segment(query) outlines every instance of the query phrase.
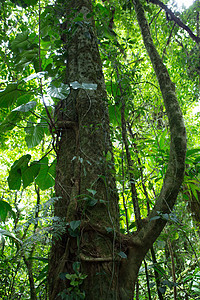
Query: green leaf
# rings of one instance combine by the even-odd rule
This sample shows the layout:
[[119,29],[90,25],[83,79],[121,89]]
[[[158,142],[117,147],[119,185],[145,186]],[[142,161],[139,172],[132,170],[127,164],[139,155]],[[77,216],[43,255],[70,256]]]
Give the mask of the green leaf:
[[158,288],[161,293],[161,294],[165,294],[166,288],[167,287],[158,287]]
[[112,157],[112,155],[110,151],[108,151],[106,155],[106,161],[111,161]]
[[18,85],[19,84],[14,83],[12,84],[7,85],[6,89],[5,89],[2,91],[0,91],[0,108],[7,108],[11,106],[17,99],[27,93],[27,91],[17,89]]
[[80,267],[81,266],[80,262],[76,261],[73,263],[73,269],[77,275],[79,273]]
[[70,228],[74,231],[80,226],[81,222],[81,220],[75,220],[77,221],[73,220],[75,221],[71,221],[69,225],[70,225]]
[[110,105],[109,108],[109,117],[110,121],[113,125],[114,126],[120,126],[121,124],[121,120],[120,107],[117,105]]
[[48,264],[44,266],[39,273],[40,274],[36,277],[36,281],[39,281],[45,279],[43,278],[47,278],[48,272]]
[[97,191],[92,189],[87,189],[88,192],[92,193],[93,197],[97,192]]
[[70,90],[69,86],[66,84],[61,83],[58,87],[54,84],[56,83],[51,82],[51,83],[48,88],[47,90],[47,94],[48,93],[50,97],[55,98],[62,100],[66,99],[69,94]]
[[96,205],[98,201],[97,199],[89,199],[88,203],[87,204],[88,206],[92,206],[91,207]]
[[55,172],[55,165],[56,165],[55,161],[54,161],[49,168],[48,163],[48,159],[49,158],[45,157],[40,161],[40,170],[38,175],[36,179],[36,182],[39,187],[41,190],[45,190],[51,187],[55,184],[55,180],[53,175]]
[[12,239],[14,242],[18,244],[22,244],[22,241],[16,237],[14,236],[16,235],[14,235],[8,231],[3,229],[0,229],[0,234],[4,236],[6,236]]
[[25,104],[23,104],[16,108],[11,111],[11,112],[6,118],[0,125],[0,131],[2,132],[6,132],[14,128],[17,124],[17,123],[21,121],[24,113],[28,113],[34,106],[35,108],[36,102],[34,101],[32,101]]
[[21,186],[21,172],[20,168],[18,169],[14,168],[16,169],[11,169],[11,172],[10,170],[9,175],[7,179],[9,187],[12,190],[19,190]]
[[97,84],[93,83],[82,83],[82,87],[83,89],[92,90],[96,90],[97,88]]
[[179,285],[176,283],[168,280],[164,280],[162,283],[165,285],[166,285],[171,289],[173,287]]
[[11,213],[15,220],[16,216],[15,213],[12,209],[12,208],[8,202],[1,200],[0,201],[0,218],[4,223],[9,212]]
[[192,155],[200,152],[200,148],[197,148],[193,149],[187,150],[186,155],[186,157],[192,156]]
[[12,4],[13,2],[14,4],[19,6],[23,8],[27,8],[29,6],[33,6],[39,1],[37,0],[11,0]]
[[25,104],[23,104],[12,110],[13,113],[15,111],[25,113],[30,111],[30,110],[36,106],[37,102],[35,101],[31,101]]
[[156,220],[161,218],[161,216],[155,216],[151,218],[150,217],[150,221]]
[[0,132],[3,132],[4,133],[8,131],[13,129],[19,121],[21,121],[20,113],[18,112],[11,112],[6,118],[0,125]]
[[30,166],[29,166],[23,171],[22,175],[23,187],[24,189],[34,181],[34,180],[37,176],[40,170],[40,168],[41,164],[37,161],[35,161],[31,163]]
[[56,170],[57,160],[55,159],[51,164],[48,171],[50,175],[54,178],[55,178],[56,174]]
[[40,79],[40,78],[44,77],[47,72],[37,72],[39,73],[34,73],[29,76],[25,78],[22,79],[26,82],[27,82],[31,80],[36,78]]
[[26,135],[25,140],[28,147],[28,148],[32,148],[38,145],[42,140],[44,136],[44,130],[40,123],[35,126],[33,126],[29,127],[29,126],[25,128]]
[[45,263],[48,263],[49,259],[44,257],[30,257],[29,260],[36,260],[41,261]]
[[14,163],[12,166],[10,172],[9,170],[9,175],[7,179],[9,187],[12,190],[19,190],[21,186],[21,182],[22,176],[23,171],[28,167],[28,162],[30,161],[31,157],[32,156],[28,154],[21,157],[21,158],[14,162]]
[[24,31],[24,32],[17,34],[16,38],[11,42],[11,47],[13,51],[17,50],[18,49],[23,49],[30,45],[30,41],[28,41],[29,33],[30,35],[29,31]]

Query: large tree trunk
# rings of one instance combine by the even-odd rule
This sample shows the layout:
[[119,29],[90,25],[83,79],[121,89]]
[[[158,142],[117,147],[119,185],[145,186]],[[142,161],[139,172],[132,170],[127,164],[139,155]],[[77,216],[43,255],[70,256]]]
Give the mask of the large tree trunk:
[[[50,261],[49,280],[49,290],[50,300],[61,299],[60,293],[75,295],[84,290],[86,300],[107,299],[128,300],[132,299],[139,269],[146,253],[150,249],[167,222],[161,218],[154,218],[158,213],[169,213],[173,207],[181,184],[183,179],[186,144],[185,128],[181,112],[176,98],[174,85],[170,80],[168,73],[153,44],[144,12],[139,0],[134,0],[135,8],[146,48],[151,58],[160,86],[169,120],[171,135],[171,142],[169,163],[162,190],[150,215],[150,221],[143,227],[139,226],[136,235],[122,236],[119,232],[118,198],[115,186],[111,144],[109,134],[109,123],[106,102],[106,91],[93,20],[88,13],[92,12],[91,0],[77,0],[75,1],[67,1],[66,11],[69,16],[65,25],[66,59],[67,63],[66,82],[71,85],[70,93],[66,100],[60,102],[57,106],[57,127],[60,133],[58,148],[56,184],[56,194],[59,198],[55,205],[55,216],[59,217],[58,229],[60,224],[66,224],[66,229],[60,233],[59,239],[54,235],[53,240]],[[68,273],[75,275],[77,283],[81,273],[87,275],[82,284],[75,288],[70,283],[70,275],[64,276]],[[80,84],[88,83],[92,89],[75,88],[75,80]],[[78,21],[74,17],[81,13],[83,14],[83,19]],[[123,251],[128,257],[123,259],[118,254]],[[75,270],[80,263],[80,268],[76,273]]]
[[[61,297],[57,297],[58,293],[63,292],[66,287],[70,288],[70,280],[60,278],[60,273],[74,273],[72,266],[74,262],[80,262],[81,266],[79,272],[88,275],[79,289],[83,288],[86,294],[86,299],[112,299],[117,294],[115,252],[115,242],[114,237],[119,228],[118,207],[117,195],[113,175],[112,152],[109,134],[109,124],[106,100],[106,92],[100,56],[98,49],[93,20],[87,16],[92,11],[90,0],[78,1],[67,1],[66,12],[74,16],[65,23],[65,31],[73,32],[70,36],[64,35],[67,57],[66,82],[72,85],[69,96],[57,105],[57,127],[60,132],[58,147],[56,185],[56,195],[60,197],[55,206],[55,215],[68,224],[66,230],[59,239],[53,238],[53,243],[51,253],[49,278],[50,288],[50,300],[61,299]],[[92,89],[75,88],[75,80],[80,84],[88,83]],[[83,13],[83,20],[79,22],[72,21],[79,13]],[[72,224],[79,224],[69,222],[81,220],[79,227],[73,232]],[[105,233],[111,231],[110,236]]]

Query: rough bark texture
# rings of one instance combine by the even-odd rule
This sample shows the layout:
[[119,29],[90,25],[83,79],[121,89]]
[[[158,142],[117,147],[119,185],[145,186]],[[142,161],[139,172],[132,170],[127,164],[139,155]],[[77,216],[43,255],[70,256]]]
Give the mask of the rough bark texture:
[[[106,103],[106,94],[101,62],[96,39],[93,20],[86,16],[91,12],[91,0],[78,0],[74,1],[67,1],[66,11],[71,17],[66,24],[66,32],[71,34],[65,36],[66,45],[67,67],[66,82],[70,84],[77,80],[80,84],[87,83],[97,84],[97,90],[74,89],[73,84],[68,98],[57,105],[57,128],[61,131],[58,146],[58,154],[56,184],[56,194],[60,197],[55,206],[55,215],[67,224],[65,232],[61,233],[60,239],[53,238],[52,250],[50,260],[49,283],[49,300],[62,299],[58,294],[63,292],[66,288],[70,288],[70,281],[60,274],[74,273],[72,265],[75,261],[80,263],[80,273],[88,275],[79,289],[85,291],[87,300],[106,299],[128,300],[132,299],[139,269],[146,253],[150,249],[164,227],[165,221],[161,219],[151,221],[158,211],[162,213],[169,213],[173,207],[184,175],[184,165],[186,146],[186,139],[184,123],[175,92],[175,88],[169,77],[167,70],[157,52],[153,43],[143,9],[139,0],[134,1],[135,9],[147,51],[150,57],[159,82],[169,120],[171,135],[171,146],[169,164],[160,195],[157,200],[154,208],[150,215],[149,222],[134,235],[121,236],[119,232],[119,224],[116,189],[113,177],[113,166],[112,161],[107,158],[112,154],[109,133],[109,124]],[[73,232],[69,222],[80,220],[80,226]],[[74,17],[81,12],[85,18],[80,22],[73,22]],[[96,204],[92,207],[89,196],[93,196],[89,189],[97,191],[94,196]],[[122,259],[117,255],[121,250],[127,254],[127,259]],[[66,294],[74,292],[67,289]],[[78,236],[73,236],[75,232]]]
[[[106,160],[106,153],[109,157],[112,153],[109,132],[109,123],[106,102],[106,92],[102,68],[93,21],[86,16],[92,12],[91,1],[85,0],[67,1],[66,12],[72,16],[65,25],[65,32],[73,32],[69,35],[65,35],[67,63],[66,81],[69,85],[76,81],[81,84],[86,83],[96,84],[97,88],[93,90],[79,88],[77,89],[71,88],[69,96],[57,105],[57,126],[60,131],[58,147],[56,184],[56,195],[61,197],[55,205],[55,215],[62,219],[66,224],[79,219],[81,223],[78,229],[79,233],[77,237],[71,236],[69,232],[69,224],[59,240],[54,239],[51,253],[49,278],[50,288],[50,300],[61,299],[57,295],[67,287],[72,287],[69,280],[60,278],[60,273],[74,273],[72,265],[75,261],[81,263],[80,274],[87,274],[87,279],[83,280],[82,288],[86,293],[86,299],[114,299],[117,287],[115,281],[116,275],[115,258],[116,254],[114,250],[115,241],[101,232],[107,228],[112,231],[112,237],[119,227],[118,216],[117,195],[112,173],[113,168],[112,160]],[[72,21],[79,13],[83,14],[83,20],[76,22]],[[88,189],[96,191],[94,196]],[[95,198],[93,207],[91,197]]]

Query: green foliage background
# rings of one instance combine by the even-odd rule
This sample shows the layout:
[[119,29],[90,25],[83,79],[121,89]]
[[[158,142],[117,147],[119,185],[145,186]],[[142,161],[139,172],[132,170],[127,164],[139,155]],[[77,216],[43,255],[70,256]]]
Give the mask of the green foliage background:
[[[69,93],[69,87],[65,82],[65,70],[66,52],[62,35],[69,33],[62,26],[68,17],[63,7],[63,1],[9,0],[0,2],[0,159],[1,163],[0,176],[0,244],[1,248],[0,273],[0,299],[30,299],[30,274],[33,278],[35,293],[39,299],[47,299],[47,287],[48,255],[52,233],[59,235],[67,226],[53,217],[52,210],[53,203],[57,200],[54,194],[56,155],[56,138],[57,134],[54,117],[55,107],[59,100],[65,99]],[[107,89],[110,124],[120,208],[121,232],[131,233],[136,230],[130,187],[132,181],[136,186],[142,217],[146,218],[160,190],[168,161],[170,140],[168,124],[156,78],[145,50],[131,0],[113,1],[94,1],[94,18]],[[166,19],[165,14],[158,6],[142,1],[144,6],[154,41],[176,87],[177,96],[184,114],[188,137],[187,165],[184,183],[180,192],[176,207],[170,215],[157,215],[168,220],[168,225],[154,245],[156,262],[149,252],[139,274],[138,280],[140,299],[146,299],[148,278],[152,298],[158,299],[155,278],[156,270],[160,281],[160,293],[167,299],[172,299],[174,285],[178,291],[178,299],[198,299],[200,295],[199,237],[200,233],[200,146],[199,142],[200,114],[199,106],[200,66],[199,46],[183,30]],[[196,16],[200,13],[199,0],[188,9],[178,13],[174,5],[173,10],[193,32],[199,32]],[[122,108],[124,112],[131,160],[131,169],[127,162],[126,151],[122,135]],[[74,21],[72,32],[82,24],[83,16],[79,15]],[[95,205],[95,191],[89,190],[90,205]],[[68,277],[76,282],[84,279],[85,274]],[[71,224],[70,227],[75,235],[79,224]],[[175,266],[176,284],[172,275],[173,263]],[[81,85],[84,89],[96,87]],[[111,159],[109,152],[105,160]]]

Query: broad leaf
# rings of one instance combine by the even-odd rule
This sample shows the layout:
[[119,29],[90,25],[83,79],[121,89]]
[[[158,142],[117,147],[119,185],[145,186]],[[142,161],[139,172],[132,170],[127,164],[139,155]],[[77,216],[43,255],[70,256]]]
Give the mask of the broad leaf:
[[36,102],[34,101],[32,101],[25,104],[23,104],[16,108],[11,111],[11,112],[6,118],[0,125],[0,130],[1,132],[5,132],[10,130],[14,128],[17,124],[19,122],[22,120],[24,112],[27,116],[27,114],[32,108],[36,106]]
[[122,258],[127,259],[127,255],[123,252],[121,251],[117,254]]
[[44,77],[44,75],[48,72],[37,72],[39,73],[34,73],[29,76],[25,78],[22,79],[26,82],[27,82],[31,80],[36,78],[40,78]]
[[4,133],[8,131],[13,129],[16,125],[17,123],[21,121],[20,113],[18,112],[11,112],[6,118],[0,125],[0,132],[3,132]]
[[12,209],[12,208],[8,202],[1,200],[0,201],[0,218],[4,223],[9,212],[11,213],[11,214],[14,218],[15,220],[16,216],[15,213]]
[[19,190],[21,186],[21,182],[22,176],[23,171],[28,167],[28,162],[30,161],[31,157],[32,156],[28,154],[21,157],[21,158],[14,162],[14,163],[12,166],[10,172],[9,170],[9,175],[7,179],[8,181],[9,188],[12,190]]
[[29,33],[29,31],[24,31],[24,32],[17,34],[16,38],[11,42],[11,47],[14,52],[17,49],[23,49],[28,48],[26,47],[30,45],[30,41],[28,41]]
[[77,88],[92,90],[96,90],[97,88],[97,84],[93,83],[83,83],[81,84],[77,81],[73,81],[75,82],[71,82],[70,85],[73,89],[79,89]]
[[29,127],[29,126],[25,128],[26,135],[25,140],[28,147],[28,148],[32,148],[36,146],[40,143],[44,136],[44,130],[40,123],[35,126],[33,126]]
[[17,89],[18,85],[15,83],[13,84],[11,84],[7,85],[6,89],[2,91],[0,91],[0,108],[7,108],[11,106],[17,99],[18,98],[22,96],[28,92],[26,91]]
[[194,148],[196,149],[191,149],[187,151],[186,156],[187,157],[194,155],[192,154],[200,153],[200,148]]
[[73,220],[75,221],[71,221],[70,224],[70,228],[74,231],[80,226],[81,222],[80,220]]
[[12,110],[13,112],[16,111],[24,113],[29,111],[36,106],[37,102],[36,101],[33,101],[29,102],[25,104],[23,104]]
[[40,166],[40,171],[36,179],[36,182],[39,187],[41,190],[45,190],[51,187],[55,184],[55,179],[53,175],[55,172],[55,161],[54,161],[49,168],[48,163],[48,159],[49,158],[45,157],[40,161],[41,168]]
[[48,88],[47,91],[50,97],[54,98],[61,99],[61,100],[66,99],[69,94],[70,90],[69,86],[67,84],[63,84],[61,83],[57,88],[56,83],[51,82],[51,83]]
[[40,166],[41,166],[39,162],[38,161],[34,161],[36,162],[33,162],[24,170],[22,174],[23,188],[25,188],[32,183],[37,176],[40,170]]

